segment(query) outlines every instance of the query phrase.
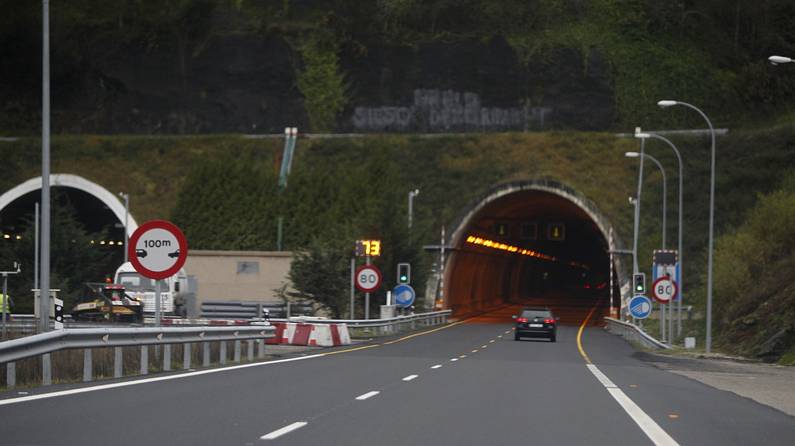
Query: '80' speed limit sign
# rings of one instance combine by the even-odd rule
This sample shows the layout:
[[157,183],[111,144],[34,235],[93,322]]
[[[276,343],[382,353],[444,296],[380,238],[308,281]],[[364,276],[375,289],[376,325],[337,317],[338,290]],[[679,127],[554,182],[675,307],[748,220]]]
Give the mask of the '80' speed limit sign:
[[363,265],[358,268],[355,273],[355,283],[358,290],[368,293],[372,292],[379,288],[381,284],[382,276],[378,268],[373,265]]

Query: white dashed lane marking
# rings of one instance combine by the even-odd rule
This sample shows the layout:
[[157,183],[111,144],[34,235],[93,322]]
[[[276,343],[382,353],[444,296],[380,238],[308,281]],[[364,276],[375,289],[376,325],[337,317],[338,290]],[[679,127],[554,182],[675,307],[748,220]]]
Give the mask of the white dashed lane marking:
[[269,433],[259,438],[262,440],[273,440],[279,437],[296,430],[301,428],[307,425],[307,422],[302,421],[300,422],[296,422],[284,427]]
[[379,391],[371,391],[356,397],[356,400],[362,401],[370,398],[379,394],[381,392]]
[[419,376],[415,374],[414,375],[410,375],[406,377],[403,378],[402,381],[407,382],[411,381],[417,378]]

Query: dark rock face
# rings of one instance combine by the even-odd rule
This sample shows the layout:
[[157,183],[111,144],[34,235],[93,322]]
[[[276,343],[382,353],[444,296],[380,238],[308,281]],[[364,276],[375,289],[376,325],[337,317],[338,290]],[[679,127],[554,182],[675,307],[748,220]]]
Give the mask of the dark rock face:
[[[347,108],[337,119],[337,132],[463,132],[545,130],[554,129],[605,130],[614,122],[614,102],[607,65],[595,51],[584,60],[579,52],[563,49],[550,52],[523,65],[507,42],[497,37],[488,42],[429,43],[410,48],[373,43],[363,52],[342,51],[339,62],[349,85]],[[233,35],[212,38],[198,51],[134,47],[114,51],[90,50],[104,57],[84,57],[80,63],[53,55],[53,73],[67,73],[53,77],[53,131],[64,133],[118,133],[177,134],[233,132],[238,133],[279,133],[287,126],[297,126],[301,131],[310,130],[301,94],[296,85],[296,71],[301,59],[278,34],[267,37]],[[34,90],[22,106],[17,98],[0,96],[0,103],[7,113],[34,115],[40,106]],[[27,68],[31,77],[38,77],[35,64]],[[22,121],[11,116],[3,126]],[[22,131],[38,128],[35,122],[27,129],[7,129]]]

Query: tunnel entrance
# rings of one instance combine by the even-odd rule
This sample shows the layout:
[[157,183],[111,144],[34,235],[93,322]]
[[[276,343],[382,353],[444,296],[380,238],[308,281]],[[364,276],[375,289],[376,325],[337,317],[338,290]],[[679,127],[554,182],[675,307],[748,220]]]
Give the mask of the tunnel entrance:
[[[446,266],[444,279],[446,300],[442,306],[453,310],[453,315],[461,317],[487,311],[501,305],[550,307],[564,324],[580,324],[595,305],[597,309],[592,319],[597,324],[610,312],[610,283],[611,272],[609,250],[614,248],[609,226],[592,204],[567,187],[556,183],[528,183],[503,186],[477,203],[461,221],[451,239],[452,253]],[[614,286],[615,295],[620,296],[618,287]]]
[[[62,231],[64,225],[76,226],[90,238],[81,242],[87,244],[87,248],[107,254],[108,263],[100,276],[90,278],[97,281],[112,273],[123,262],[125,233],[124,222],[126,217],[128,234],[132,233],[137,227],[134,217],[126,214],[124,205],[119,198],[103,187],[82,177],[68,174],[54,174],[50,176],[51,194],[51,243],[63,252],[75,251],[67,244],[78,242],[74,240],[62,240],[57,236],[60,230],[63,234],[75,234],[72,230]],[[20,261],[27,276],[34,270],[34,205],[40,201],[42,183],[41,176],[24,182],[0,195],[0,249],[9,260]],[[32,284],[18,282],[26,294]],[[59,259],[52,257],[53,264]],[[58,243],[68,243],[63,246]]]

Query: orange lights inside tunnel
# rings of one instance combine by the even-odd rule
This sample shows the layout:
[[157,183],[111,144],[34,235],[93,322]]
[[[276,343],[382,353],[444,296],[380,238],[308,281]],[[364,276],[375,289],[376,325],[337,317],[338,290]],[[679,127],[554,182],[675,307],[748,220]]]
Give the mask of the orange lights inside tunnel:
[[[562,262],[559,258],[530,249],[522,248],[512,245],[491,240],[476,236],[471,235],[467,237],[466,242],[471,244],[499,250],[531,257],[552,262]],[[574,261],[563,262],[570,266],[590,270],[590,266]]]

